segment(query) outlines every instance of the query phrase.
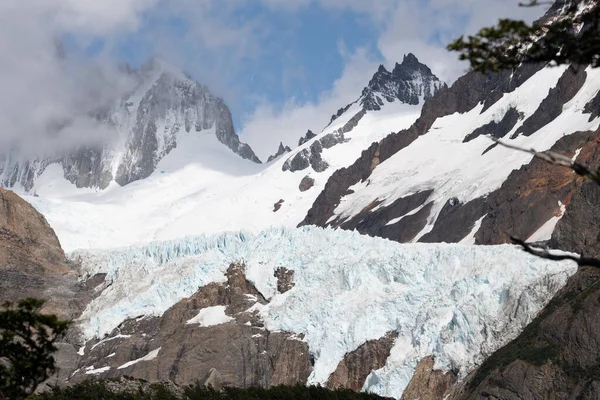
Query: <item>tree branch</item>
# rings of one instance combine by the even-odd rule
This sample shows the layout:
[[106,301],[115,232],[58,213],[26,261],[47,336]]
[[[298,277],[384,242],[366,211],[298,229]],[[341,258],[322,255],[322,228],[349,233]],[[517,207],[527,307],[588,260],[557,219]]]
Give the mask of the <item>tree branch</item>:
[[553,165],[566,167],[571,169],[578,175],[590,179],[600,185],[600,168],[595,171],[585,165],[577,163],[567,156],[551,151],[547,151],[539,152],[534,149],[528,149],[507,143],[490,136],[491,140],[502,146],[507,148],[532,154],[533,156]]
[[576,262],[580,266],[589,266],[593,267],[600,268],[600,259],[590,258],[580,256],[576,256],[569,254],[565,254],[559,255],[550,253],[549,250],[532,247],[531,245],[520,239],[515,237],[511,236],[511,241],[515,244],[520,246],[528,253],[538,257],[554,261],[558,261],[569,260]]

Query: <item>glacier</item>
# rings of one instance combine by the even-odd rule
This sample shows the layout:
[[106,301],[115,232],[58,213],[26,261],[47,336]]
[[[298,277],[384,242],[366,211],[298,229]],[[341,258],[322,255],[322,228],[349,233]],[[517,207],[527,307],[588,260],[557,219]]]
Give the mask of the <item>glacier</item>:
[[[401,244],[384,239],[362,236],[356,232],[307,227],[298,229],[272,228],[259,233],[227,233],[199,236],[112,250],[79,250],[68,255],[80,263],[85,276],[106,272],[108,284],[99,296],[89,304],[79,321],[86,339],[105,336],[125,319],[145,315],[160,315],[180,300],[193,294],[202,286],[212,282],[225,282],[224,273],[232,261],[244,261],[247,276],[270,302],[259,310],[267,329],[303,334],[315,359],[315,366],[308,383],[324,384],[345,355],[367,341],[378,339],[390,331],[398,331],[398,338],[384,367],[371,373],[362,389],[386,396],[400,397],[421,358],[433,354],[438,369],[457,371],[462,378],[488,355],[515,337],[538,313],[576,270],[574,262],[554,262],[534,257],[511,245],[475,246],[456,244]],[[279,266],[295,271],[295,287],[283,294],[277,293],[274,272]]]

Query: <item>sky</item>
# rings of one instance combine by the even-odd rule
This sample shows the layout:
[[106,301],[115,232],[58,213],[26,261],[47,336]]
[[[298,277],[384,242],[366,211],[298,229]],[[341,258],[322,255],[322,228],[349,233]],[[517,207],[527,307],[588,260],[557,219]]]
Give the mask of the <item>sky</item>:
[[[530,21],[544,13],[541,8],[519,8],[517,0],[128,0],[1,0],[0,5],[0,84],[9,95],[0,100],[0,146],[20,140],[23,147],[39,141],[40,128],[58,126],[73,109],[92,111],[104,98],[130,84],[118,71],[117,65],[127,63],[135,67],[157,56],[184,70],[224,99],[232,111],[236,128],[242,141],[248,142],[262,160],[274,152],[280,140],[291,147],[306,130],[320,131],[335,111],[356,99],[380,63],[390,68],[408,52],[412,52],[445,82],[452,83],[468,66],[457,61],[457,54],[445,51],[445,46],[456,36],[472,33],[505,17]],[[108,133],[84,120],[54,137],[53,142],[97,140]],[[66,71],[56,60],[56,53],[65,52],[71,61]]]

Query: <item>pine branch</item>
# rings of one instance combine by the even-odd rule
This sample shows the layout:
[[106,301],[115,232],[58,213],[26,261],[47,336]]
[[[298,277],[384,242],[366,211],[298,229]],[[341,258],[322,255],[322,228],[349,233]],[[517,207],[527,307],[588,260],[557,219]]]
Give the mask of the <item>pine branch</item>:
[[525,152],[531,154],[535,157],[544,161],[550,164],[570,168],[578,175],[590,179],[600,185],[600,167],[595,171],[584,165],[576,162],[567,156],[551,151],[544,151],[540,152],[533,149],[529,149],[510,144],[490,136],[491,140],[504,147],[515,150]]
[[520,239],[515,237],[510,236],[513,243],[522,247],[524,251],[535,256],[545,259],[556,261],[570,260],[576,262],[580,266],[589,266],[593,267],[600,268],[600,259],[590,258],[568,254],[559,255],[550,253],[549,250],[532,247],[531,245]]

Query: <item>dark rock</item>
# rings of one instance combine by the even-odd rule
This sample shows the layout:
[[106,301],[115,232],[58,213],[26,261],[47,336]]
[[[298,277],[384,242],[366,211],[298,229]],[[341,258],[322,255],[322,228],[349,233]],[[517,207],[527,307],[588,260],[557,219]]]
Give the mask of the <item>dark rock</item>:
[[33,297],[48,300],[44,307],[43,311],[57,314],[64,318],[76,318],[85,305],[77,305],[77,295],[84,283],[78,282],[78,271],[76,265],[68,261],[53,230],[43,216],[28,203],[14,193],[0,188],[0,303],[7,301],[15,302],[27,297]]
[[310,148],[310,152],[309,161],[312,168],[317,172],[323,172],[330,166],[322,159],[321,155],[323,150],[323,146],[321,144],[318,140],[311,144]]
[[277,212],[281,207],[283,205],[284,201],[285,200],[281,199],[276,203],[274,204],[274,208],[273,212]]
[[311,130],[308,130],[304,137],[302,137],[299,139],[298,146],[300,146],[318,135],[314,134]]
[[420,96],[426,100],[430,98],[439,90],[445,86],[432,72],[427,66],[419,62],[411,52],[404,56],[402,64],[396,64],[392,72],[388,72],[382,64],[362,93],[361,102],[364,111],[375,111],[380,110],[384,99],[388,102],[392,102],[398,100],[404,103],[415,105],[419,104]]
[[590,122],[599,116],[600,116],[600,91],[599,91],[592,100],[589,101],[585,106],[583,112],[584,113],[590,114],[589,122],[590,120]]
[[311,177],[307,175],[301,181],[299,185],[299,190],[302,192],[304,192],[308,190],[314,186],[315,182],[315,180]]
[[[538,159],[533,159],[530,163],[512,172],[500,188],[487,197],[482,225],[475,237],[478,244],[496,244],[510,242],[510,235],[526,239],[534,233],[546,222],[554,216],[560,214],[559,201],[566,205],[568,209],[573,193],[577,190],[578,184],[574,174],[570,169],[557,167]],[[593,134],[589,132],[578,132],[562,138],[552,147],[553,151],[572,156],[578,148],[583,148],[580,154],[582,160],[590,159],[596,145],[600,132]]]
[[581,88],[585,82],[587,75],[584,68],[576,66],[569,66],[565,71],[557,83],[556,87],[551,89],[536,111],[531,115],[515,133],[511,138],[514,138],[522,133],[526,136],[531,135],[558,117],[562,112],[563,106],[573,98]]
[[367,377],[373,371],[384,367],[391,350],[398,335],[396,332],[389,332],[383,337],[377,340],[368,341],[360,346],[355,350],[345,355],[343,360],[339,363],[335,371],[329,377],[327,383],[327,387],[332,388],[344,388],[356,391],[361,391]]
[[324,135],[319,141],[322,147],[326,149],[333,147],[338,144],[347,142],[351,139],[346,139],[343,132],[341,133],[336,133],[338,134],[331,133]]
[[477,198],[465,204],[461,204],[456,198],[454,203],[452,199],[444,206],[436,220],[432,230],[419,239],[420,242],[431,243],[437,243],[441,242],[456,243],[460,241],[468,235],[474,227],[476,221],[482,217],[487,210],[487,202],[486,198]]
[[522,118],[522,114],[515,108],[510,107],[500,122],[493,121],[478,128],[464,138],[463,143],[469,142],[470,141],[481,135],[490,135],[495,138],[498,139],[502,138],[512,130],[518,121]]
[[280,142],[280,144],[276,153],[268,157],[267,163],[273,161],[286,153],[292,152],[291,151],[291,150],[288,146],[284,146],[282,142]]
[[[419,211],[412,215],[405,215],[424,205],[434,190],[428,190],[410,195],[397,200],[387,207],[379,207],[380,203],[376,201],[368,206],[354,217],[348,220],[342,221],[336,219],[330,222],[327,226],[338,227],[348,230],[356,230],[362,234],[366,234],[372,236],[378,236],[403,242],[411,241],[424,227],[431,208],[432,204],[428,204]],[[389,225],[389,222],[400,217],[404,217],[399,221]],[[371,211],[376,207],[377,211]]]
[[274,275],[277,279],[277,289],[279,293],[284,293],[292,289],[296,285],[293,281],[294,273],[296,273],[292,270],[289,270],[283,267],[279,267],[275,270]]
[[360,111],[351,118],[349,120],[343,127],[338,130],[338,132],[343,134],[351,131],[357,126],[360,121],[366,114],[367,110],[363,109]]
[[346,112],[354,103],[351,103],[346,106],[339,109],[331,118],[329,122],[328,127],[334,121]]
[[457,375],[451,371],[444,372],[434,370],[434,359],[429,356],[420,360],[420,361],[411,380],[402,395],[402,400],[436,400],[445,399],[458,379]]
[[312,143],[308,149],[303,149],[287,160],[285,162],[282,167],[282,171],[287,171],[294,172],[306,169],[311,166],[315,172],[324,172],[329,166],[327,162],[323,160],[321,154],[323,150],[323,147],[319,139]]
[[310,163],[311,151],[307,149],[303,149],[292,157],[286,160],[282,167],[282,171],[288,171],[293,172],[303,170],[309,167]]
[[[216,385],[243,387],[305,384],[312,370],[308,345],[293,334],[282,332],[270,332],[263,328],[258,313],[252,306],[266,303],[265,299],[245,276],[243,264],[237,263],[230,266],[226,274],[228,281],[224,284],[212,283],[201,288],[192,296],[175,304],[160,317],[143,317],[125,321],[102,342],[96,341],[87,344],[85,354],[75,368],[82,368],[74,374],[75,365],[71,371],[71,382],[78,382],[87,378],[84,372],[87,366],[110,366],[109,370],[98,376],[105,379],[119,378],[125,375],[153,382],[169,380],[181,386],[199,381]],[[225,306],[225,313],[232,321],[210,326],[185,323],[203,309],[217,306]],[[155,349],[160,349],[158,358],[142,361],[120,369],[127,362],[140,359]]]

